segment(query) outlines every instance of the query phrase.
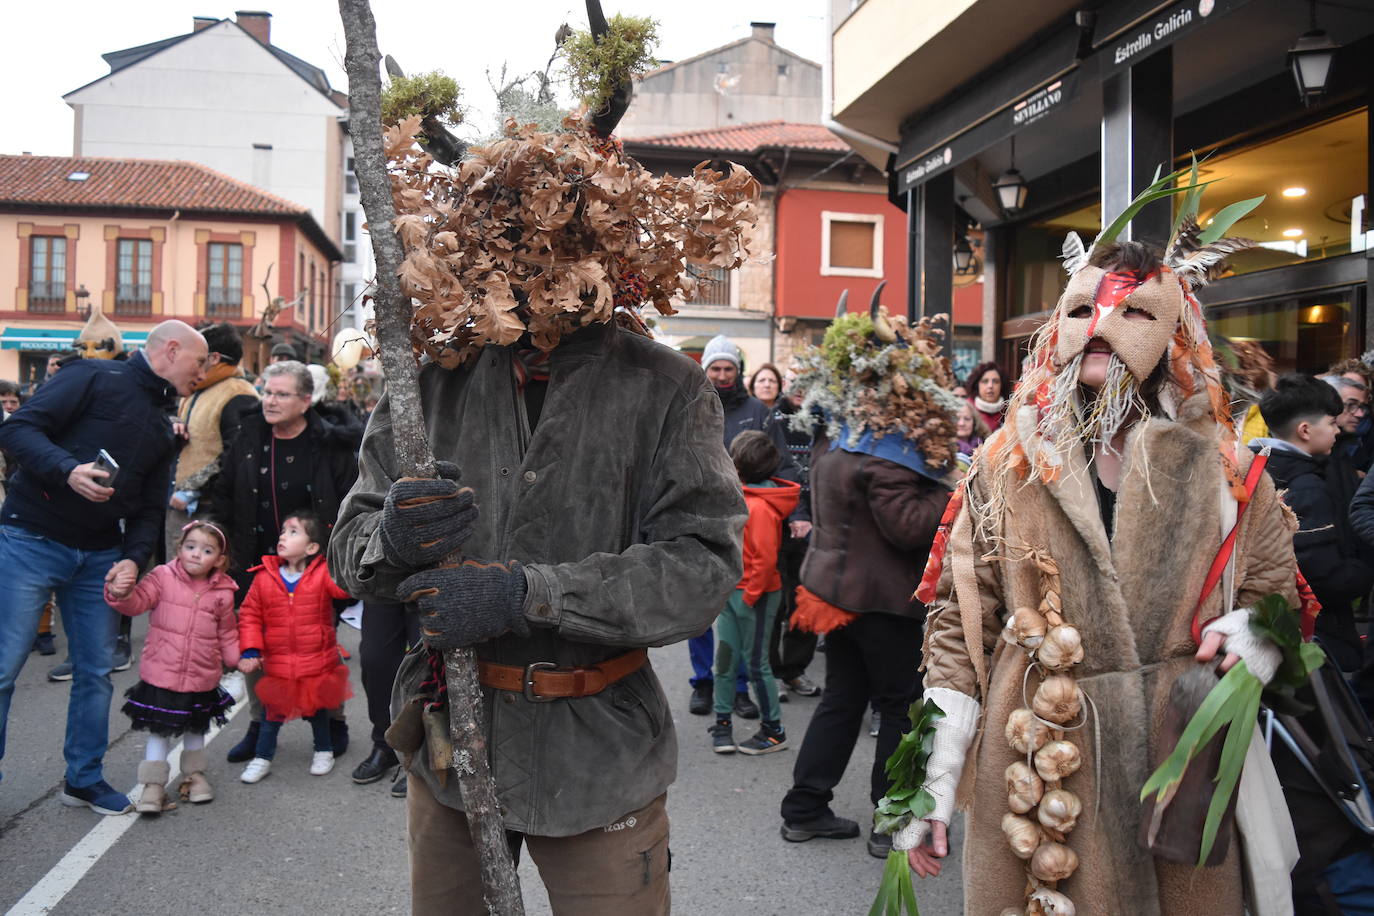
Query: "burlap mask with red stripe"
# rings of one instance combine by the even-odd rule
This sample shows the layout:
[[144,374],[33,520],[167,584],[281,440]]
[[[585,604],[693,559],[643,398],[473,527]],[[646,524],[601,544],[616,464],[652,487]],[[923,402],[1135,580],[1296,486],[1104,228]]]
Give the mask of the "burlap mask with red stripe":
[[[1139,382],[1145,381],[1161,361],[1177,328],[1185,302],[1182,288],[1172,271],[1164,266],[1143,278],[1134,273],[1111,271],[1086,265],[1072,276],[1060,300],[1061,315],[1055,357],[1058,366],[1063,367],[1080,354],[1091,339],[1097,337],[1107,342]],[[1076,311],[1085,313],[1073,318]]]

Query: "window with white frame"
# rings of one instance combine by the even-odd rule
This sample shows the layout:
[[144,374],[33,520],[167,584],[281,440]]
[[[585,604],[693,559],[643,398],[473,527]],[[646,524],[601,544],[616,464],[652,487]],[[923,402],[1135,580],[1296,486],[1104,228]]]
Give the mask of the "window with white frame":
[[851,213],[822,211],[822,236],[820,273],[825,276],[880,277],[884,276],[883,255],[883,216],[879,214]]

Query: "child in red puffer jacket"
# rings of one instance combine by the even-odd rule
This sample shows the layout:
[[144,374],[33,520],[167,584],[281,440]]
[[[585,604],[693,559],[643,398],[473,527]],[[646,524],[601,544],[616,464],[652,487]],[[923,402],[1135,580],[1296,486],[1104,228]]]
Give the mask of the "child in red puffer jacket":
[[310,773],[323,776],[333,770],[334,760],[328,713],[351,695],[347,670],[340,658],[333,617],[333,600],[349,598],[331,579],[323,553],[324,525],[310,512],[297,512],[284,519],[276,555],[263,556],[262,565],[254,568],[255,577],[239,612],[239,639],[244,657],[239,669],[249,674],[261,667],[265,672],[255,689],[264,706],[264,718],[257,740],[255,754],[240,776],[244,783],[256,783],[269,774],[281,724],[296,717],[310,721],[315,742]]
[[151,610],[149,630],[140,664],[140,681],[127,691],[123,711],[131,717],[133,729],[149,731],[144,761],[139,765],[138,777],[143,786],[135,809],[143,814],[159,814],[164,808],[170,746],[177,736],[184,736],[181,769],[187,775],[181,786],[192,803],[210,802],[214,796],[205,775],[208,762],[203,743],[212,720],[223,725],[233,700],[219,684],[223,666],[234,666],[240,661],[237,629],[233,612],[234,581],[224,572],[228,562],[227,540],[220,527],[205,521],[194,521],[183,527],[175,560],[157,567],[138,584],[118,578],[105,584],[105,600],[118,612],[131,617]]

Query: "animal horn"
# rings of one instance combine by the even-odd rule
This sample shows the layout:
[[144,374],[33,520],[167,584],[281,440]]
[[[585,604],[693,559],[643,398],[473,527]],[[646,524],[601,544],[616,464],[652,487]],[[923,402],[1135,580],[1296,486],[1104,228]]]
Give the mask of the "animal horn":
[[384,64],[388,75],[394,78],[404,78],[406,74],[392,55],[388,54],[384,58]]
[[847,288],[841,292],[836,309],[836,318],[843,317],[847,312],[847,300],[849,292]]
[[880,299],[882,291],[886,284],[886,280],[882,280],[875,289],[872,295],[870,305],[870,318],[876,319],[878,315],[878,310],[880,307]]
[[[625,74],[601,109],[591,114],[591,128],[598,136],[609,138],[628,109],[633,95],[633,82],[629,74]],[[586,0],[587,14],[592,35],[598,43],[609,33],[609,26],[599,0]]]

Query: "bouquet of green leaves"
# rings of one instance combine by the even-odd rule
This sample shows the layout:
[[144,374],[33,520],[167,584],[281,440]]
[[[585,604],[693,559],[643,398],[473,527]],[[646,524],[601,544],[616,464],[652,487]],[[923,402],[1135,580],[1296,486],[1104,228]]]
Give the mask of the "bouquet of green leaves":
[[[945,715],[932,700],[913,702],[908,712],[912,729],[904,735],[884,766],[892,784],[887,795],[880,800],[874,812],[874,832],[893,835],[913,821],[928,817],[934,809],[934,800],[926,788],[926,769],[932,748],[936,721]],[[905,912],[913,916],[919,915],[906,852],[894,849],[889,853],[879,890],[868,916],[901,916]]]
[[1226,729],[1214,792],[1205,818],[1198,868],[1208,859],[1224,814],[1238,782],[1262,700],[1275,709],[1292,710],[1297,703],[1292,694],[1307,683],[1309,674],[1322,664],[1323,655],[1320,647],[1302,640],[1298,613],[1280,596],[1273,593],[1257,603],[1249,625],[1254,632],[1270,640],[1282,652],[1282,663],[1267,688],[1247,667],[1243,660],[1234,665],[1209,693],[1188,724],[1171,754],[1150,776],[1139,795],[1142,801],[1153,794],[1159,811],[1171,803],[1189,765],[1215,735]]

